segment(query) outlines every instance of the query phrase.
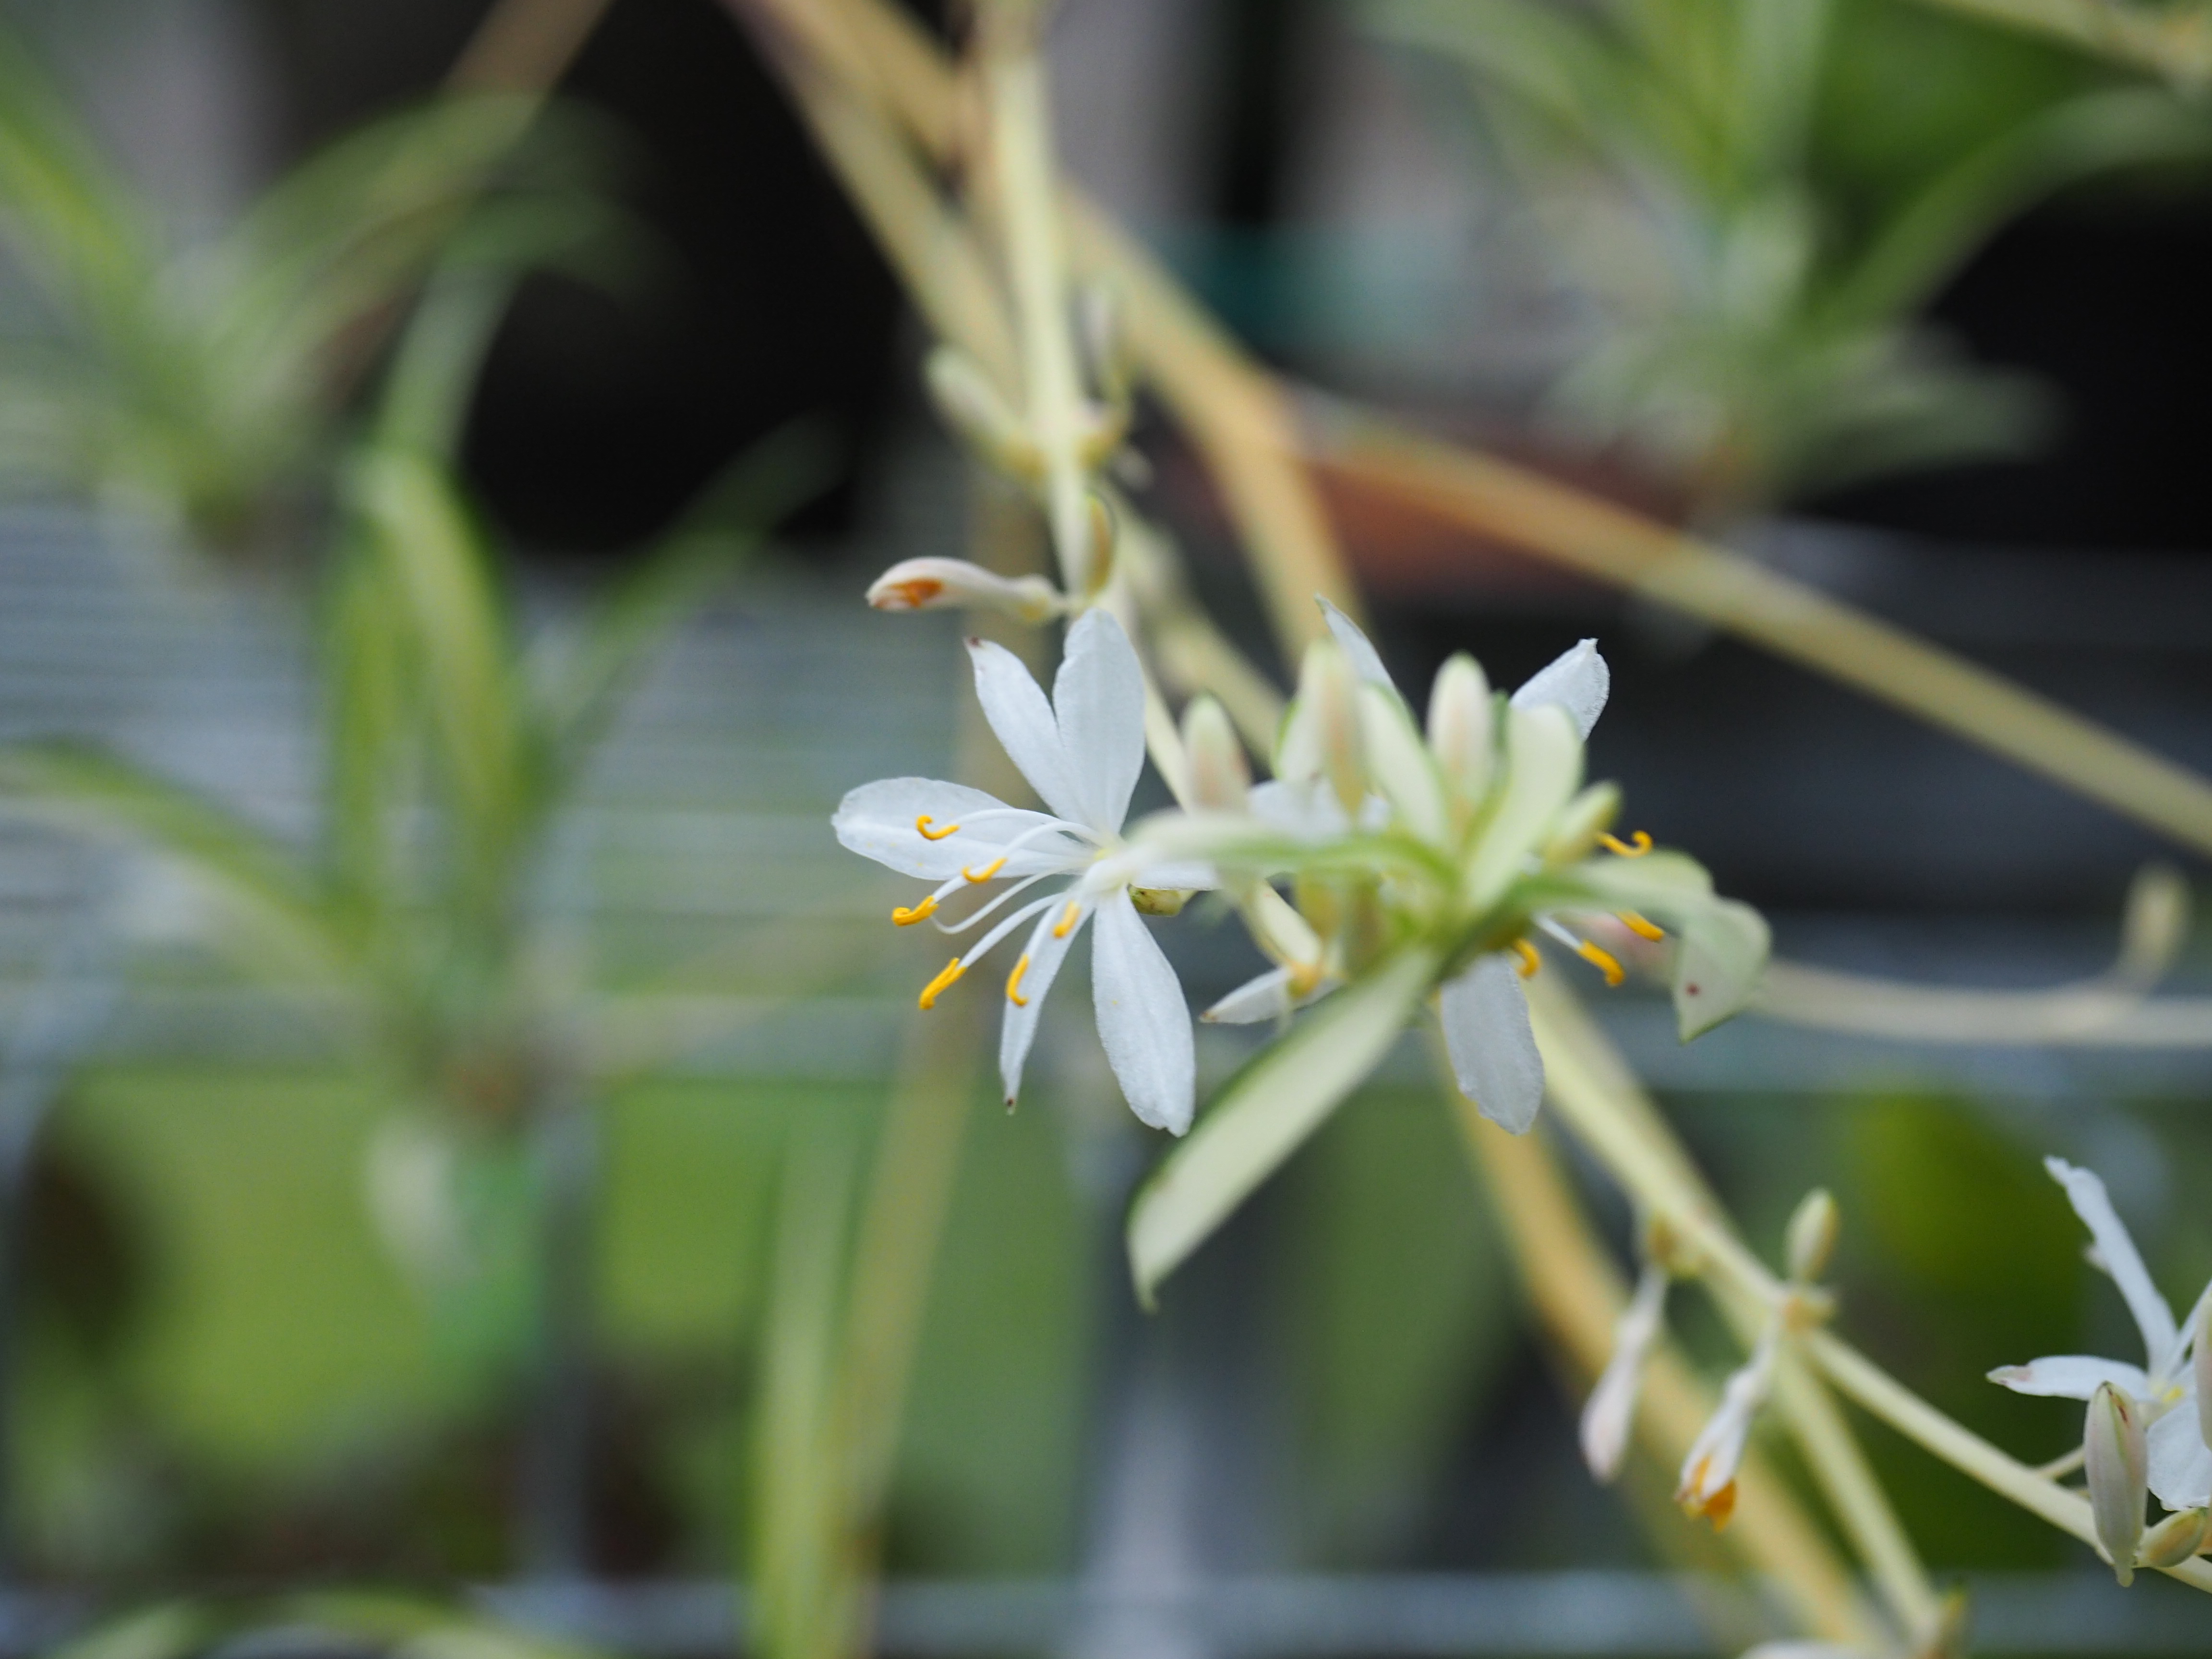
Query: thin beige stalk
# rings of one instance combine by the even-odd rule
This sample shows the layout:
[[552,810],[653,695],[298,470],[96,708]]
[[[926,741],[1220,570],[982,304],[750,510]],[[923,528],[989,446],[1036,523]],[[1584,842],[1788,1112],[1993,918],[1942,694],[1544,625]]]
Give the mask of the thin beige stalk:
[[1046,508],[1064,588],[1071,596],[1088,596],[1095,586],[1085,467],[1079,453],[1088,422],[1071,323],[1070,301],[1053,160],[1047,78],[1038,55],[1038,9],[1028,0],[985,0],[978,18],[979,64],[989,116],[988,141],[1018,333],[1026,422],[1044,463]]
[[1668,605],[1808,665],[2203,851],[2212,852],[2212,782],[2004,678],[1759,564],[1507,462],[1455,448],[1375,418],[1331,420],[1313,441],[1317,459],[1469,530]]
[[544,94],[557,83],[606,12],[611,0],[500,0],[479,24],[447,76],[446,90],[457,93]]

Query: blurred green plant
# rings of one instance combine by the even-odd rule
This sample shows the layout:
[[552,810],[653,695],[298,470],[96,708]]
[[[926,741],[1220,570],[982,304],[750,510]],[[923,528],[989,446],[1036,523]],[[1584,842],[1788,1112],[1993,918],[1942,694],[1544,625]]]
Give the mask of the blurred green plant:
[[436,278],[400,344],[375,434],[345,464],[339,537],[321,609],[319,648],[328,733],[318,845],[304,854],[283,839],[109,752],[63,744],[20,745],[0,752],[0,786],[10,807],[126,836],[154,851],[218,902],[220,937],[251,975],[311,996],[405,1115],[390,1125],[370,1160],[370,1194],[385,1235],[442,1316],[437,1322],[465,1373],[498,1372],[538,1326],[546,1256],[539,1213],[566,1179],[525,1132],[580,1101],[589,1060],[574,1016],[576,965],[547,887],[559,884],[555,833],[595,745],[647,657],[823,474],[823,447],[809,430],[792,428],[740,459],[594,611],[565,649],[524,646],[513,601],[498,586],[490,544],[447,470],[466,390],[510,287],[506,273],[465,264]]
[[296,523],[322,490],[343,437],[348,404],[384,340],[436,264],[461,262],[507,271],[586,254],[613,221],[595,190],[594,146],[573,116],[550,117],[540,99],[522,95],[450,96],[385,118],[341,139],[280,179],[234,222],[205,240],[180,244],[162,222],[160,206],[126,182],[25,45],[0,29],[0,243],[35,293],[43,328],[0,340],[0,488],[64,489],[120,499],[220,550],[258,545]]
[[[1503,170],[1524,192],[1571,286],[1595,319],[1594,343],[1550,388],[1548,414],[1585,443],[1622,446],[1678,480],[1696,521],[1718,525],[1798,495],[1889,471],[2020,450],[2048,428],[2047,398],[2025,377],[1971,364],[1917,315],[1966,259],[2012,216],[2066,185],[2135,164],[2201,158],[2212,150],[2212,123],[2185,100],[2060,60],[2057,48],[1871,0],[1369,0],[1374,28],[1463,70],[1476,122]],[[1869,132],[1894,137],[1865,155]]]
[[579,1659],[590,1650],[433,1601],[398,1595],[349,1591],[270,1597],[209,1598],[167,1602],[111,1620],[52,1650],[58,1659],[186,1659],[254,1645],[254,1638],[274,1638],[297,1650],[379,1654],[392,1659]]

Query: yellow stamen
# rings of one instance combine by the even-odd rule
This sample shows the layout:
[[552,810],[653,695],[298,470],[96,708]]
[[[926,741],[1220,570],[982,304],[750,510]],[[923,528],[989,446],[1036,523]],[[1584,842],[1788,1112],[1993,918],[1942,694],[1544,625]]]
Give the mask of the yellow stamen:
[[924,814],[918,816],[915,823],[916,830],[925,839],[933,842],[941,840],[957,832],[962,827],[957,823],[951,824],[940,829],[932,829],[933,820],[932,815]]
[[1701,1500],[1693,1496],[1683,1499],[1681,1506],[1686,1513],[1693,1518],[1704,1518],[1711,1522],[1716,1533],[1724,1530],[1732,1516],[1738,1494],[1737,1482],[1732,1480],[1709,1498]]
[[1017,1007],[1028,1006],[1028,1000],[1019,994],[1020,983],[1030,964],[1030,957],[1024,953],[1018,959],[1010,975],[1006,986],[1006,994],[1009,1000]]
[[1657,942],[1666,938],[1664,930],[1637,913],[1631,911],[1616,912],[1617,918],[1636,935],[1649,941]]
[[1618,987],[1625,979],[1625,971],[1619,961],[1609,953],[1590,941],[1582,941],[1577,947],[1578,953],[1601,970],[1609,987]]
[[939,994],[959,979],[964,972],[964,965],[957,957],[925,988],[919,998],[919,1007],[926,1012],[933,1007]]
[[1517,957],[1516,973],[1523,979],[1533,977],[1541,968],[1542,959],[1535,946],[1526,937],[1514,939],[1510,947]]
[[979,884],[991,879],[1008,860],[1006,855],[1002,855],[978,872],[963,867],[961,872],[963,878],[971,884]]
[[1287,988],[1294,1002],[1305,998],[1317,988],[1322,975],[1322,963],[1296,963],[1290,964]]
[[891,919],[896,926],[905,927],[917,924],[933,915],[938,907],[938,901],[934,896],[927,896],[919,904],[912,908],[902,907],[894,908]]
[[1080,902],[1071,900],[1067,904],[1060,921],[1053,929],[1054,938],[1066,938],[1075,926],[1080,913]]
[[1654,842],[1648,832],[1638,829],[1632,836],[1632,845],[1608,833],[1601,833],[1597,838],[1598,843],[1610,852],[1622,858],[1635,858],[1643,856],[1653,849]]

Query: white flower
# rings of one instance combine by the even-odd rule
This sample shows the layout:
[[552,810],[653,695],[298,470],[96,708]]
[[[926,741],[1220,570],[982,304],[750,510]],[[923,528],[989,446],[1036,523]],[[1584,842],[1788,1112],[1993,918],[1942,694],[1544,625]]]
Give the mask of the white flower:
[[2154,1283],[2130,1234],[2116,1212],[2102,1181],[2094,1172],[2049,1157],[2045,1166],[2061,1186],[2094,1239],[2093,1261],[2115,1281],[2137,1324],[2145,1345],[2145,1364],[2099,1357],[2069,1355],[2047,1357],[1990,1371],[1989,1379],[2021,1394],[2090,1401],[2100,1386],[2109,1382],[2142,1407],[2146,1424],[2148,1488],[2171,1510],[2195,1509],[2212,1501],[2212,1437],[2200,1405],[2203,1391],[2190,1356],[2212,1313],[2212,1285],[2207,1285],[2186,1322],[2179,1322]]
[[1047,580],[1032,574],[1009,579],[965,560],[931,556],[903,560],[883,573],[867,590],[866,603],[878,611],[908,611],[942,609],[981,609],[1002,611],[1032,623],[1042,623],[1065,609],[1061,597]]
[[1628,1443],[1645,1363],[1663,1328],[1664,1304],[1671,1277],[1664,1265],[1652,1261],[1644,1266],[1634,1293],[1614,1325],[1613,1353],[1587,1401],[1579,1424],[1580,1445],[1587,1465],[1597,1480],[1609,1482],[1617,1475]]
[[[902,927],[926,921],[952,935],[992,922],[980,940],[937,975],[920,996],[925,1010],[982,955],[1027,923],[1029,941],[1008,975],[1000,1060],[1007,1104],[1013,1104],[1042,1004],[1079,933],[1096,917],[1091,966],[1097,1018],[1108,1059],[1132,1109],[1145,1123],[1181,1134],[1189,1127],[1195,1098],[1192,1025],[1177,977],[1139,915],[1130,889],[1187,890],[1214,884],[1205,866],[1155,861],[1122,836],[1123,820],[1145,758],[1145,689],[1140,663],[1118,622],[1093,609],[1070,629],[1051,703],[1018,657],[994,643],[969,641],[978,697],[999,742],[1049,810],[1042,812],[1009,806],[981,791],[954,783],[909,777],[866,784],[846,795],[832,822],[843,846],[903,873],[938,882],[935,891],[892,917]],[[955,921],[936,914],[956,894],[986,886],[994,896]],[[1018,895],[1059,882],[1010,909]]]
[[1736,1501],[1737,1475],[1753,1424],[1770,1392],[1782,1334],[1780,1321],[1771,1323],[1746,1364],[1731,1375],[1723,1388],[1721,1402],[1686,1455],[1675,1497],[1678,1504],[1691,1516],[1708,1518],[1717,1531],[1726,1527]]
[[[1737,1012],[1748,995],[1768,946],[1765,924],[1748,908],[1717,898],[1704,870],[1681,854],[1650,852],[1648,836],[1624,843],[1607,833],[1620,796],[1609,785],[1583,790],[1583,744],[1609,696],[1610,672],[1592,640],[1582,641],[1525,683],[1498,711],[1473,659],[1455,656],[1437,677],[1424,735],[1365,635],[1340,611],[1322,601],[1338,651],[1312,653],[1278,754],[1278,779],[1251,792],[1250,817],[1279,841],[1310,851],[1389,832],[1418,844],[1419,856],[1449,875],[1452,890],[1430,896],[1439,922],[1476,933],[1471,957],[1455,943],[1455,965],[1438,989],[1438,1011],[1457,1085],[1488,1118],[1516,1133],[1530,1126],[1542,1101],[1543,1072],[1521,981],[1541,960],[1528,932],[1555,939],[1619,983],[1624,970],[1611,952],[1568,924],[1576,915],[1607,916],[1648,940],[1664,936],[1645,912],[1676,926],[1675,997],[1683,1036],[1692,1036]],[[1348,972],[1338,952],[1312,963],[1281,964],[1228,994],[1202,1017],[1237,1024],[1282,1018],[1344,983]],[[1601,845],[1618,857],[1589,858]]]

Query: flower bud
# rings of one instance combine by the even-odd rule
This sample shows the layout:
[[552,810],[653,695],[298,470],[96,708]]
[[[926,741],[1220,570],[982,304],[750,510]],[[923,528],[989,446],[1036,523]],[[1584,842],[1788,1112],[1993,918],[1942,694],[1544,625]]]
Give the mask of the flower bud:
[[1632,1299],[1615,1323],[1612,1356],[1587,1401],[1580,1421],[1580,1444],[1586,1462],[1597,1480],[1609,1483],[1618,1473],[1632,1430],[1645,1360],[1661,1330],[1668,1275],[1663,1267],[1646,1266]]
[[1825,1188],[1816,1188],[1805,1196],[1793,1214],[1785,1233],[1789,1278],[1801,1284],[1812,1284],[1824,1273],[1835,1245],[1839,1224],[1839,1212],[1833,1198]]
[[2193,1353],[2193,1370],[2200,1436],[2208,1448],[2212,1448],[2212,1300],[2209,1300],[2199,1309]]
[[1607,781],[1585,788],[1566,805],[1540,853],[1545,865],[1555,868],[1580,861],[1595,849],[1597,836],[1609,829],[1619,815],[1622,797],[1617,786]]
[[1308,740],[1313,745],[1316,772],[1328,781],[1347,815],[1356,816],[1366,796],[1366,775],[1357,682],[1342,652],[1332,643],[1318,641],[1308,647],[1301,669],[1298,697],[1301,714],[1308,723]]
[[2147,1483],[2147,1458],[2144,1427],[2139,1410],[2129,1396],[2109,1382],[2100,1383],[2088,1403],[2085,1423],[2085,1453],[2088,1489],[2097,1537],[2123,1586],[2130,1584],[2142,1534]]
[[1213,696],[1202,695],[1192,700],[1183,713],[1182,738],[1187,756],[1190,806],[1195,810],[1236,811],[1243,808],[1252,780],[1242,744],[1223,706]]
[[1692,1445],[1685,1459],[1675,1498],[1687,1514],[1710,1519],[1717,1531],[1725,1527],[1735,1504],[1736,1477],[1754,1420],[1767,1395],[1778,1350],[1778,1334],[1771,1330],[1745,1364],[1731,1375],[1724,1387],[1719,1406]]
[[1011,477],[1033,483],[1042,476],[1042,455],[1024,425],[982,370],[965,353],[941,345],[931,353],[925,365],[925,381],[937,410],[957,435],[992,467]]
[[900,562],[881,574],[867,591],[867,603],[876,610],[895,611],[959,608],[1000,611],[1032,623],[1040,623],[1063,609],[1061,597],[1047,580],[1036,574],[1009,579],[967,561],[939,557],[920,557]]
[[1494,711],[1486,678],[1473,657],[1462,653],[1449,658],[1434,681],[1427,715],[1427,738],[1448,787],[1462,802],[1480,802],[1488,787],[1493,766]]
[[2202,1553],[2212,1531],[2212,1510],[2199,1507],[2174,1512],[2146,1532],[2136,1553],[2136,1565],[2154,1569],[2171,1569]]
[[1112,404],[1125,401],[1131,393],[1133,365],[1124,311],[1114,289],[1092,281],[1079,287],[1076,295],[1076,331],[1087,367],[1099,392]]

